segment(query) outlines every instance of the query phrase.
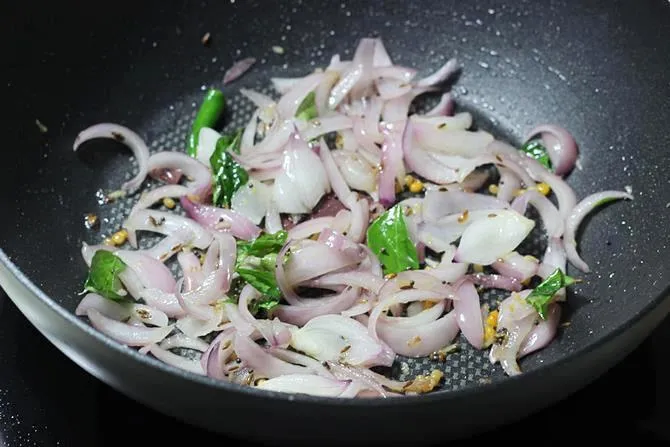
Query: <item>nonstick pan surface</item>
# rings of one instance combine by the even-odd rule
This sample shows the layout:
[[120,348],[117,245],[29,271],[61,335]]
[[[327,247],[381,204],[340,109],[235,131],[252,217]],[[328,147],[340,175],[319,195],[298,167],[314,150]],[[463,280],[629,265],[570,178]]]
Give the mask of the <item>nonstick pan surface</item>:
[[[143,403],[209,429],[257,439],[292,440],[331,438],[355,429],[355,421],[365,419],[369,429],[357,442],[451,438],[510,421],[567,395],[599,375],[638,344],[667,312],[669,223],[667,101],[670,96],[667,55],[670,48],[670,5],[663,1],[629,2],[402,2],[258,2],[237,0],[230,2],[119,2],[103,7],[75,1],[51,5],[13,4],[3,16],[3,95],[6,113],[0,197],[4,215],[0,222],[1,285],[33,324],[86,370]],[[227,127],[237,127],[252,111],[236,91],[244,86],[268,92],[271,76],[299,76],[327,63],[333,53],[350,56],[360,37],[381,36],[394,60],[428,74],[454,55],[464,68],[453,90],[459,108],[473,112],[478,125],[515,144],[537,123],[554,122],[572,131],[580,147],[580,167],[567,178],[580,198],[595,190],[631,188],[636,200],[605,206],[584,224],[578,247],[593,269],[569,297],[563,318],[566,323],[551,346],[521,361],[525,375],[509,379],[482,354],[468,348],[448,358],[443,389],[431,395],[383,401],[333,401],[310,397],[277,395],[242,389],[178,371],[112,343],[73,315],[86,270],[79,253],[81,242],[96,239],[83,225],[83,215],[94,211],[104,218],[101,233],[118,227],[131,202],[100,208],[95,191],[113,189],[134,171],[127,152],[112,142],[100,141],[77,157],[71,145],[79,130],[100,121],[118,122],[136,130],[155,150],[181,150],[204,88],[218,86],[229,98]],[[259,62],[240,80],[222,87],[223,72],[235,59],[254,56]],[[398,378],[434,367],[423,361],[410,361],[393,369]],[[250,421],[249,413],[263,416],[267,429],[259,432]],[[206,31],[212,36],[208,47],[200,42]],[[37,130],[36,119],[48,127],[46,134]],[[284,47],[284,55],[272,52],[275,45]]]

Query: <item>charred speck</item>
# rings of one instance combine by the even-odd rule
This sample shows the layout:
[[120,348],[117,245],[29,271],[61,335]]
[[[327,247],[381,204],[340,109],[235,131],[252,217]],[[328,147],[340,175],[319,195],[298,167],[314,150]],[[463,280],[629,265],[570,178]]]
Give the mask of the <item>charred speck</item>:
[[117,132],[111,132],[112,138],[115,140],[120,142],[124,142],[125,140],[125,138],[121,133]]
[[403,285],[399,288],[402,290],[406,290],[413,289],[415,284],[415,281],[411,280],[408,284]]
[[508,332],[507,328],[501,328],[496,331],[495,339],[494,343],[501,345],[505,343],[506,343],[508,336]]
[[444,192],[448,191],[449,190],[445,187],[441,187],[437,189],[439,190],[437,191]]

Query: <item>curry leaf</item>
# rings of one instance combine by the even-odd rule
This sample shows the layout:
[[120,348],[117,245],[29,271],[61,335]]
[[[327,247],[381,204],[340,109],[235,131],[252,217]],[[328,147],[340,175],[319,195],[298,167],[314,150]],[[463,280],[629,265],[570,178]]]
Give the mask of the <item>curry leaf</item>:
[[548,312],[548,306],[555,294],[561,289],[577,282],[576,279],[564,274],[562,270],[558,268],[543,281],[526,297],[526,301],[534,307],[542,319],[546,319]]
[[396,205],[377,218],[369,227],[367,233],[367,243],[369,247],[377,256],[382,264],[383,270],[385,274],[396,273],[406,270],[415,269],[419,267],[418,257],[416,247],[409,237],[409,234],[401,206]]

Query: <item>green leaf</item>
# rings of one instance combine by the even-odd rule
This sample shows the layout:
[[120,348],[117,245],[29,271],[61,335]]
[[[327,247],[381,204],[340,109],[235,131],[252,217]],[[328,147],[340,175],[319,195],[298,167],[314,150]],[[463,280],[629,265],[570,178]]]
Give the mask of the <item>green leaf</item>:
[[280,298],[276,298],[267,296],[264,296],[252,301],[249,306],[250,312],[255,315],[262,309],[267,313],[273,310],[280,302]]
[[286,242],[288,235],[287,231],[281,230],[275,233],[264,233],[252,241],[238,241],[237,245],[238,261],[241,256],[253,256],[261,258],[271,254],[277,255]]
[[214,127],[221,116],[225,107],[225,98],[222,92],[216,89],[210,89],[206,94],[193,122],[192,129],[187,142],[187,152],[189,156],[194,157],[197,155],[198,142],[200,130],[204,127]]
[[542,319],[546,319],[548,312],[548,306],[555,294],[561,289],[577,282],[578,280],[569,276],[564,274],[562,270],[558,268],[542,282],[526,297],[526,301],[534,307]]
[[97,250],[93,256],[89,273],[84,285],[85,290],[98,294],[108,299],[119,301],[125,300],[127,293],[124,289],[118,275],[125,270],[126,266],[121,259],[108,250]]
[[552,169],[551,161],[547,154],[547,151],[544,145],[537,140],[532,140],[527,142],[521,147],[521,151],[525,152],[528,156],[536,160],[545,167],[550,170]]
[[367,233],[367,244],[380,260],[385,274],[396,273],[407,270],[418,269],[419,265],[416,247],[409,237],[409,233],[404,218],[402,209],[398,204],[377,218],[369,227]]
[[262,294],[275,298],[281,298],[281,292],[276,282],[275,276],[275,272],[263,269],[258,269],[244,268],[240,267],[235,270],[245,281],[251,285]]
[[310,121],[318,116],[318,111],[315,102],[315,92],[313,91],[308,93],[298,108],[295,117],[302,120],[306,121]]
[[282,230],[272,234],[266,233],[251,241],[237,241],[237,256],[235,270],[240,277],[263,295],[251,304],[251,311],[254,315],[261,309],[270,310],[279,303],[282,296],[276,281],[275,270],[278,253],[287,241],[288,235],[286,231]]
[[230,208],[232,197],[234,193],[248,182],[249,176],[247,172],[233,157],[228,150],[238,153],[241,140],[241,136],[242,130],[240,129],[234,136],[224,135],[217,142],[215,150],[210,158],[210,164],[212,168],[213,176],[213,203],[218,206]]

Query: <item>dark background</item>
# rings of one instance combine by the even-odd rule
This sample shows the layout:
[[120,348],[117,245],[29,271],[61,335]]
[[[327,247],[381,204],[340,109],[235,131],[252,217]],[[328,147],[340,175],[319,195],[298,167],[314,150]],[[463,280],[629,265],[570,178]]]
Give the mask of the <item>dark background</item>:
[[[255,445],[209,433],[184,424],[148,409],[118,393],[82,370],[62,354],[32,327],[0,289],[0,446],[17,447],[157,445],[160,435],[172,440],[181,435],[199,445]],[[670,443],[670,409],[666,402],[670,394],[667,378],[670,373],[668,346],[670,339],[670,319],[667,319],[640,347],[621,363],[591,385],[560,403],[518,423],[459,442],[449,442],[449,445],[473,445],[477,442],[499,443],[503,441],[539,444],[550,442],[572,443],[576,440],[598,442],[631,441],[647,445],[665,445]],[[398,420],[389,423],[402,423],[401,415]]]

